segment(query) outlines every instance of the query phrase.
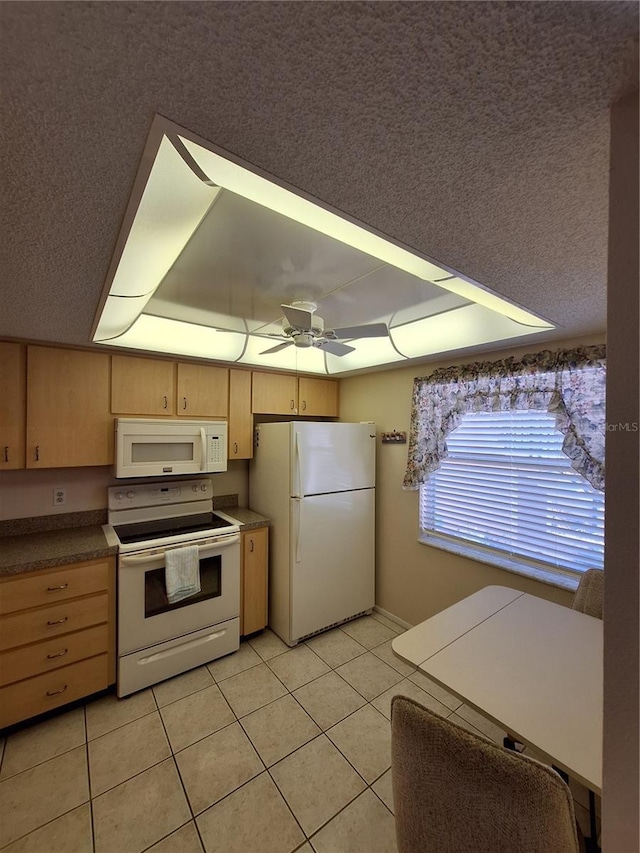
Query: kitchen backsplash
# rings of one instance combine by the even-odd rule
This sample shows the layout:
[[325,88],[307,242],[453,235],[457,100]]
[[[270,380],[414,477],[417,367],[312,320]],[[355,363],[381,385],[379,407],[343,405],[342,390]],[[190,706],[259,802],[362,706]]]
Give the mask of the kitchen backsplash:
[[[107,487],[133,482],[113,478],[112,467],[94,467],[90,468],[79,468],[6,471],[0,472],[0,521],[4,520],[68,514],[96,510],[105,510],[107,505]],[[214,502],[218,495],[221,500],[234,495],[234,504],[246,507],[248,498],[248,461],[229,461],[227,472],[209,475],[213,480]],[[63,505],[54,505],[54,490],[64,489],[65,501]],[[150,483],[160,478],[149,478]]]

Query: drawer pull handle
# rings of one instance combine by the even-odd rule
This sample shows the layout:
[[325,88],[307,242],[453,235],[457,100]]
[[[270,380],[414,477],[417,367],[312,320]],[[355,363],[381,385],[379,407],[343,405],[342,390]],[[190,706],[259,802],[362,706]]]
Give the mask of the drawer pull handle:
[[63,617],[62,619],[58,620],[51,621],[51,620],[47,621],[47,625],[50,626],[54,626],[60,624],[62,624],[68,621],[68,617]]
[[47,690],[46,695],[50,697],[60,694],[66,691],[68,685],[65,684],[61,689],[54,691],[48,691]]
[[47,587],[47,591],[50,592],[63,590],[67,588],[68,584],[69,583],[65,583],[59,586]]
[[185,397],[183,397],[183,410],[186,410],[187,408],[187,398]]
[[9,459],[8,452],[9,451],[9,447],[8,446],[4,446],[4,461],[8,463]]
[[46,658],[50,660],[55,659],[61,657],[67,654],[68,653],[68,649],[66,647],[65,649],[57,653],[53,654],[48,654]]

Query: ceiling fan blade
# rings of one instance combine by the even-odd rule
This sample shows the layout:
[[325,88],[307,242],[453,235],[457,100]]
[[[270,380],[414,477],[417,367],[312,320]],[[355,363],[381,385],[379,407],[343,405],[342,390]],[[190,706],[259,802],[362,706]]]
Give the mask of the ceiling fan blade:
[[269,354],[278,352],[292,345],[293,341],[286,341],[288,342],[281,343],[266,350],[259,353],[259,355]]
[[348,327],[343,327],[325,331],[325,336],[333,337],[343,339],[351,339],[373,337],[385,337],[389,335],[388,326],[384,323],[375,323]]
[[291,326],[304,330],[308,330],[312,328],[313,315],[311,311],[302,309],[289,305],[281,305],[281,307],[287,320]]
[[332,354],[338,356],[344,356],[351,352],[355,351],[355,348],[332,340],[322,340],[316,342],[314,346]]

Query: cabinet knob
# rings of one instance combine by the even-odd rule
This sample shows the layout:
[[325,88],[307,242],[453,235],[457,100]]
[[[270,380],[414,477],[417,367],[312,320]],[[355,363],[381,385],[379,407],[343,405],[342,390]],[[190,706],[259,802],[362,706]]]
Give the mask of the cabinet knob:
[[4,446],[4,461],[7,462],[9,461],[8,454],[9,448],[8,446]]
[[250,539],[250,552],[253,552],[254,550],[254,540],[252,539]]
[[237,442],[234,442],[234,454],[237,455],[238,453],[238,446]]
[[295,407],[294,401],[292,398],[290,402],[290,407],[292,411],[293,411]]
[[166,395],[163,397],[164,405],[164,409],[167,409],[168,407],[168,399]]
[[35,461],[39,461],[39,447],[40,446],[36,445],[35,450]]
[[304,399],[302,402],[302,410],[305,411],[306,409],[306,402]]
[[183,397],[183,410],[186,410],[187,408],[187,398],[185,397]]

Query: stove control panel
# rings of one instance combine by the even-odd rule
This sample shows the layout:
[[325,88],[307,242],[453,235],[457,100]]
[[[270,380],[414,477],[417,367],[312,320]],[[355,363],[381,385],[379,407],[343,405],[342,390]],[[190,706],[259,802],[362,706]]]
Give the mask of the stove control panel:
[[204,478],[195,480],[160,482],[150,484],[112,487],[108,489],[108,510],[116,510],[132,508],[160,506],[164,504],[178,504],[196,501],[211,500],[213,495],[212,479]]

